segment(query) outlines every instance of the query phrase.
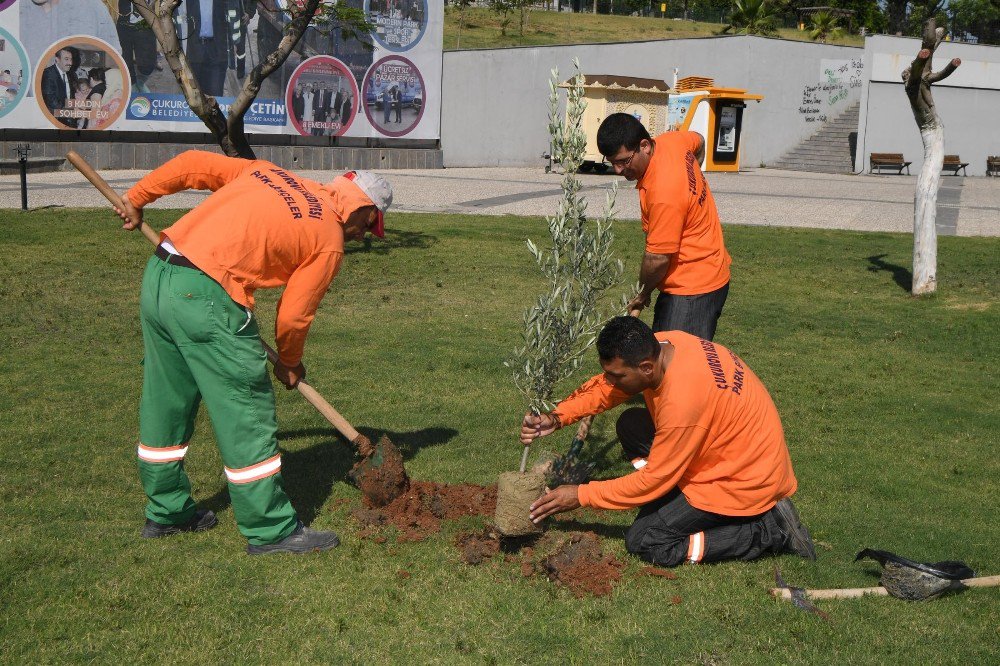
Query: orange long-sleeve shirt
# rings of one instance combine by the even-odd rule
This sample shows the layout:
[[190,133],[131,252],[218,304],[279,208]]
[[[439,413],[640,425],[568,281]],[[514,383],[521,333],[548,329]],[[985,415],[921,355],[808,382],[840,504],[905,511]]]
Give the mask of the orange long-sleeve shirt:
[[[778,413],[765,387],[741,359],[724,347],[677,330],[656,334],[659,340],[671,343],[676,349],[659,387],[644,391],[644,399],[655,423],[655,436],[645,467],[617,479],[590,482],[579,486],[578,497],[581,505],[607,509],[624,509],[645,505],[678,486],[690,504],[698,509],[729,516],[754,516],[769,510],[777,501],[794,493],[797,486]],[[582,386],[554,409],[564,426],[622,403],[631,396],[613,387],[599,374]]]
[[142,208],[160,197],[188,189],[210,190],[214,192],[160,235],[208,275],[217,281],[236,302],[253,309],[255,289],[287,285],[278,305],[275,328],[276,347],[282,363],[292,367],[301,361],[306,336],[319,304],[340,267],[344,251],[343,220],[359,208],[373,204],[352,182],[341,179],[325,185],[299,176],[266,161],[233,158],[202,151],[186,151],[145,176],[126,194],[134,206]]

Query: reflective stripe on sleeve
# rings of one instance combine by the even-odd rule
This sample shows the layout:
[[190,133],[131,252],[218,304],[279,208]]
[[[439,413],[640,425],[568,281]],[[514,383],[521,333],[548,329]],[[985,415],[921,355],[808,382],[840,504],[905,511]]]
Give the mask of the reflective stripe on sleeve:
[[642,458],[636,458],[631,461],[631,463],[636,470],[641,469],[647,465],[647,460]]
[[151,463],[161,463],[174,462],[183,460],[188,450],[188,445],[184,444],[176,446],[157,448],[147,446],[140,443],[138,446],[137,453],[140,460]]
[[704,532],[700,532],[689,536],[688,561],[693,563],[697,563],[701,561],[704,555]]
[[224,469],[229,482],[236,484],[243,484],[252,482],[275,474],[279,472],[281,467],[281,456],[278,454],[262,462],[240,469],[233,469],[226,467]]

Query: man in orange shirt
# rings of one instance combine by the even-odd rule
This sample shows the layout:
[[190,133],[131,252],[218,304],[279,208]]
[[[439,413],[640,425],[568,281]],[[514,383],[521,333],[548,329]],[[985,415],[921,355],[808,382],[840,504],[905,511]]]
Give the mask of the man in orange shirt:
[[658,566],[736,559],[749,560],[771,553],[791,552],[815,560],[813,543],[789,498],[798,489],[778,413],[765,387],[738,356],[724,347],[680,331],[655,333],[640,320],[629,316],[612,319],[598,336],[597,347],[604,374],[593,377],[548,414],[524,416],[520,438],[525,445],[562,427],[614,407],[642,392],[647,407],[624,410],[617,424],[619,438],[636,471],[618,479],[560,486],[533,503],[530,517],[536,523],[550,515],[584,506],[607,509],[640,509],[626,537],[627,550]]
[[306,375],[302,359],[305,340],[318,306],[340,266],[346,240],[361,240],[367,231],[384,236],[383,213],[391,203],[392,192],[385,179],[366,171],[351,171],[326,184],[308,180],[265,161],[233,158],[202,151],[187,151],[146,175],[124,196],[118,211],[129,230],[141,225],[143,207],[165,195],[188,189],[210,189],[213,194],[160,234],[160,244],[145,268],[140,303],[145,354],[140,416],[139,471],[148,500],[142,537],[153,538],[213,528],[217,520],[210,510],[197,510],[183,465],[199,404],[205,400],[224,465],[235,517],[250,554],[326,550],[339,544],[337,534],[304,528],[283,489],[273,392],[253,310],[255,289],[286,286],[277,307],[275,339],[279,358],[272,372],[290,390]]
[[722,230],[714,199],[700,167],[704,152],[704,140],[698,133],[682,131],[664,133],[653,139],[639,121],[631,114],[617,113],[609,116],[602,122],[597,135],[598,148],[618,174],[635,183],[639,193],[643,230],[647,237],[639,278],[641,290],[629,305],[629,313],[636,314],[649,305],[653,289],[661,291],[654,308],[653,331],[682,330],[708,340],[713,339],[718,320],[728,295],[731,259],[724,245]]

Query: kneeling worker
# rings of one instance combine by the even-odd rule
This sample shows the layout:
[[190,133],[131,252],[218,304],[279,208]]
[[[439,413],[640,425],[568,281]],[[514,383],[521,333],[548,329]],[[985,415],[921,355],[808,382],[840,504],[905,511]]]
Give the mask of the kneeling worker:
[[383,214],[391,202],[392,192],[385,179],[366,171],[349,172],[326,185],[308,180],[265,161],[234,158],[201,151],[187,151],[148,174],[125,195],[118,210],[128,230],[140,225],[143,207],[162,196],[188,189],[208,189],[213,193],[160,235],[160,244],[144,270],[140,306],[145,355],[140,414],[139,472],[148,500],[142,537],[153,538],[213,528],[217,517],[209,510],[197,510],[183,465],[200,401],[205,400],[225,469],[235,518],[252,554],[279,552],[302,553],[336,547],[338,535],[304,528],[283,489],[273,391],[253,309],[255,289],[286,286],[277,308],[275,340],[279,359],[272,372],[290,390],[306,375],[301,361],[305,340],[318,306],[340,266],[346,240],[361,240],[368,230],[380,238],[384,233]]
[[738,356],[725,347],[680,331],[655,333],[636,317],[617,317],[608,323],[598,337],[597,348],[604,373],[590,379],[548,414],[524,416],[520,438],[525,445],[562,427],[617,406],[641,391],[647,407],[626,409],[618,419],[617,430],[623,449],[637,471],[616,479],[560,486],[537,500],[530,509],[534,523],[551,515],[584,506],[606,509],[641,509],[625,538],[628,551],[660,567],[735,559],[750,560],[764,555],[789,552],[815,560],[814,544],[789,498],[798,488],[778,413],[765,387]]

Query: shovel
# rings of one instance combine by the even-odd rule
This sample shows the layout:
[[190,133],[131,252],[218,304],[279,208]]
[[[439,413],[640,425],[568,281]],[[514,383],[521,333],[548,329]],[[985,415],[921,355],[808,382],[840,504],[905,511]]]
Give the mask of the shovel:
[[[409,481],[402,463],[402,457],[398,449],[384,434],[376,445],[359,432],[307,382],[300,380],[296,386],[299,393],[323,415],[355,448],[361,459],[352,469],[350,474],[367,500],[375,506],[382,506],[389,503],[408,489]],[[71,150],[67,154],[67,158],[108,200],[114,206],[121,206],[121,198],[107,182],[78,154]],[[159,234],[143,221],[139,229],[146,239],[155,246],[160,244]],[[260,340],[271,364],[277,361],[278,355],[267,343]]]

